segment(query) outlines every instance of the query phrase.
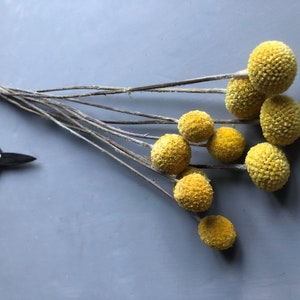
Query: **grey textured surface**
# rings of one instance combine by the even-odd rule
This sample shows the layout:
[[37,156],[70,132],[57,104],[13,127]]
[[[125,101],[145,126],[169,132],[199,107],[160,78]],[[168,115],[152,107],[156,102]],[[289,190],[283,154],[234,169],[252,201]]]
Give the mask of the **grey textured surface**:
[[[0,117],[1,149],[8,151],[19,151],[37,156],[38,160],[29,167],[1,172],[0,193],[0,297],[5,300],[62,299],[188,299],[300,299],[299,231],[300,219],[299,189],[300,177],[299,142],[284,149],[291,161],[292,172],[289,184],[280,192],[266,193],[253,186],[247,174],[227,171],[209,171],[215,191],[215,201],[208,214],[217,213],[226,216],[235,224],[238,235],[237,245],[232,252],[221,253],[204,246],[197,235],[197,222],[173,202],[129,171],[89,146],[50,123],[1,102]],[[300,24],[300,1],[294,1],[136,1],[78,1],[2,0],[0,23],[0,83],[6,86],[29,89],[85,84],[118,85],[130,86],[176,80],[245,69],[249,54],[256,45],[266,40],[281,40],[290,46],[300,58],[299,30]],[[224,109],[223,96],[165,95],[134,94],[129,97],[120,96],[101,98],[103,103],[107,101],[127,108],[179,117],[186,110],[201,108],[215,117],[232,118]],[[262,139],[259,127],[238,126],[245,134],[249,147]],[[298,78],[286,94],[299,99],[300,90]],[[213,162],[203,150],[199,156],[204,162]],[[206,86],[226,87],[226,82],[218,82]]]

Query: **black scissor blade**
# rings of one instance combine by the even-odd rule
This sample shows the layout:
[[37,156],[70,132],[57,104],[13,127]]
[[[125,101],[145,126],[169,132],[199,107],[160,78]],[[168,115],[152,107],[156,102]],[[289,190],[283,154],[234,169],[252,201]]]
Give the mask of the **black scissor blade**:
[[34,161],[36,158],[32,156],[24,154],[4,152],[0,153],[0,166],[13,166],[30,162]]

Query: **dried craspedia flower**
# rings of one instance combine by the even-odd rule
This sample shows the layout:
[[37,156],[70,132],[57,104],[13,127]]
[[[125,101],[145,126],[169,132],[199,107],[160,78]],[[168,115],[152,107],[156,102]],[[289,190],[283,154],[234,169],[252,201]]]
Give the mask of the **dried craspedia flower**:
[[189,211],[196,212],[202,212],[207,210],[211,206],[213,199],[213,189],[206,177],[200,174],[195,173],[191,174],[185,176],[179,180],[176,184],[174,188],[174,198],[180,206],[184,208]]
[[236,239],[236,232],[234,226],[231,221],[224,217],[220,215],[210,215],[212,216],[207,216],[203,218],[200,222],[198,226],[198,233],[202,241],[207,245],[212,248],[219,250],[225,250],[233,246]]
[[213,134],[214,130],[214,123],[209,114],[203,111],[195,110],[182,115],[178,122],[178,129],[181,135],[187,140],[194,143],[197,143],[205,141]]
[[283,95],[278,95],[270,97],[266,100],[261,109],[260,118],[260,122],[263,134],[267,141],[273,144],[281,146],[289,145],[290,144],[300,137],[300,105],[293,99],[287,96]]
[[286,156],[283,151],[276,146],[271,144],[267,142],[264,142],[252,147],[248,152],[245,161],[246,167],[249,174],[252,180],[256,186],[263,190],[272,192],[281,189],[285,185],[288,180],[290,173],[290,166]]
[[232,78],[227,85],[227,89],[225,101],[225,105],[228,111],[234,115],[239,118],[250,118],[259,117],[260,109],[266,97],[263,93],[261,93],[254,89],[248,77],[243,78]]
[[268,41],[262,43],[255,48],[250,55],[248,62],[248,72],[250,80],[255,89],[267,95],[272,95],[279,94],[287,90],[294,81],[297,71],[297,63],[296,58],[292,50],[285,44],[279,41]]
[[222,162],[227,163],[235,161],[240,158],[244,151],[245,147],[245,140],[242,134],[237,130],[233,128],[229,127],[219,127],[210,138],[207,143],[207,149],[210,154],[216,159]]
[[152,147],[151,152],[151,160],[153,167],[162,172],[168,174],[177,174],[183,171],[189,164],[191,157],[191,150],[190,146],[187,141],[184,140],[182,136],[175,134],[165,134],[156,141]]

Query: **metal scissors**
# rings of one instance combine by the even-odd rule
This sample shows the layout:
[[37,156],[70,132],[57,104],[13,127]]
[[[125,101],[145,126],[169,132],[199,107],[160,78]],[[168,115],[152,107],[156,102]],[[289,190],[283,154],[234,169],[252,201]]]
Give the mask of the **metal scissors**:
[[26,163],[34,161],[36,158],[32,156],[24,154],[18,153],[6,152],[2,152],[1,148],[0,151],[0,167],[6,167],[15,166]]

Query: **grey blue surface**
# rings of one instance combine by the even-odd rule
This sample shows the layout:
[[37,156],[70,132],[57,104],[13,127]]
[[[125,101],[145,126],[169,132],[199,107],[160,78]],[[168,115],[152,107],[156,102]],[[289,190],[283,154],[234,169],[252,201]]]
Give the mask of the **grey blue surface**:
[[[102,300],[171,299],[176,300],[213,299],[300,299],[300,251],[299,142],[284,149],[291,163],[291,177],[286,187],[278,193],[268,193],[260,190],[253,185],[247,174],[228,171],[208,171],[215,191],[214,204],[207,214],[223,214],[234,223],[239,238],[233,251],[223,253],[207,248],[197,236],[197,223],[194,218],[157,190],[105,155],[49,122],[0,102],[0,124],[1,148],[6,151],[24,152],[36,156],[37,160],[26,168],[2,171],[0,178],[0,300],[48,300],[75,299]],[[280,40],[288,44],[300,59],[299,29],[300,25],[300,1],[234,1],[199,1],[195,0],[177,1],[53,0],[49,1],[31,0],[2,0],[0,18],[0,85],[31,90],[54,87],[87,84],[131,86],[184,79],[239,70],[246,67],[249,54],[256,45],[266,40]],[[214,118],[232,118],[225,110],[222,95],[155,95],[134,94],[124,97],[119,96],[99,98],[101,102],[132,109],[177,117],[191,109],[207,110]],[[258,126],[238,126],[245,135],[249,146],[263,140]],[[287,94],[300,100],[299,75]],[[194,160],[211,163],[212,161],[203,149]],[[226,87],[226,81],[221,81],[204,86]],[[102,112],[102,118],[111,116],[108,112]]]

